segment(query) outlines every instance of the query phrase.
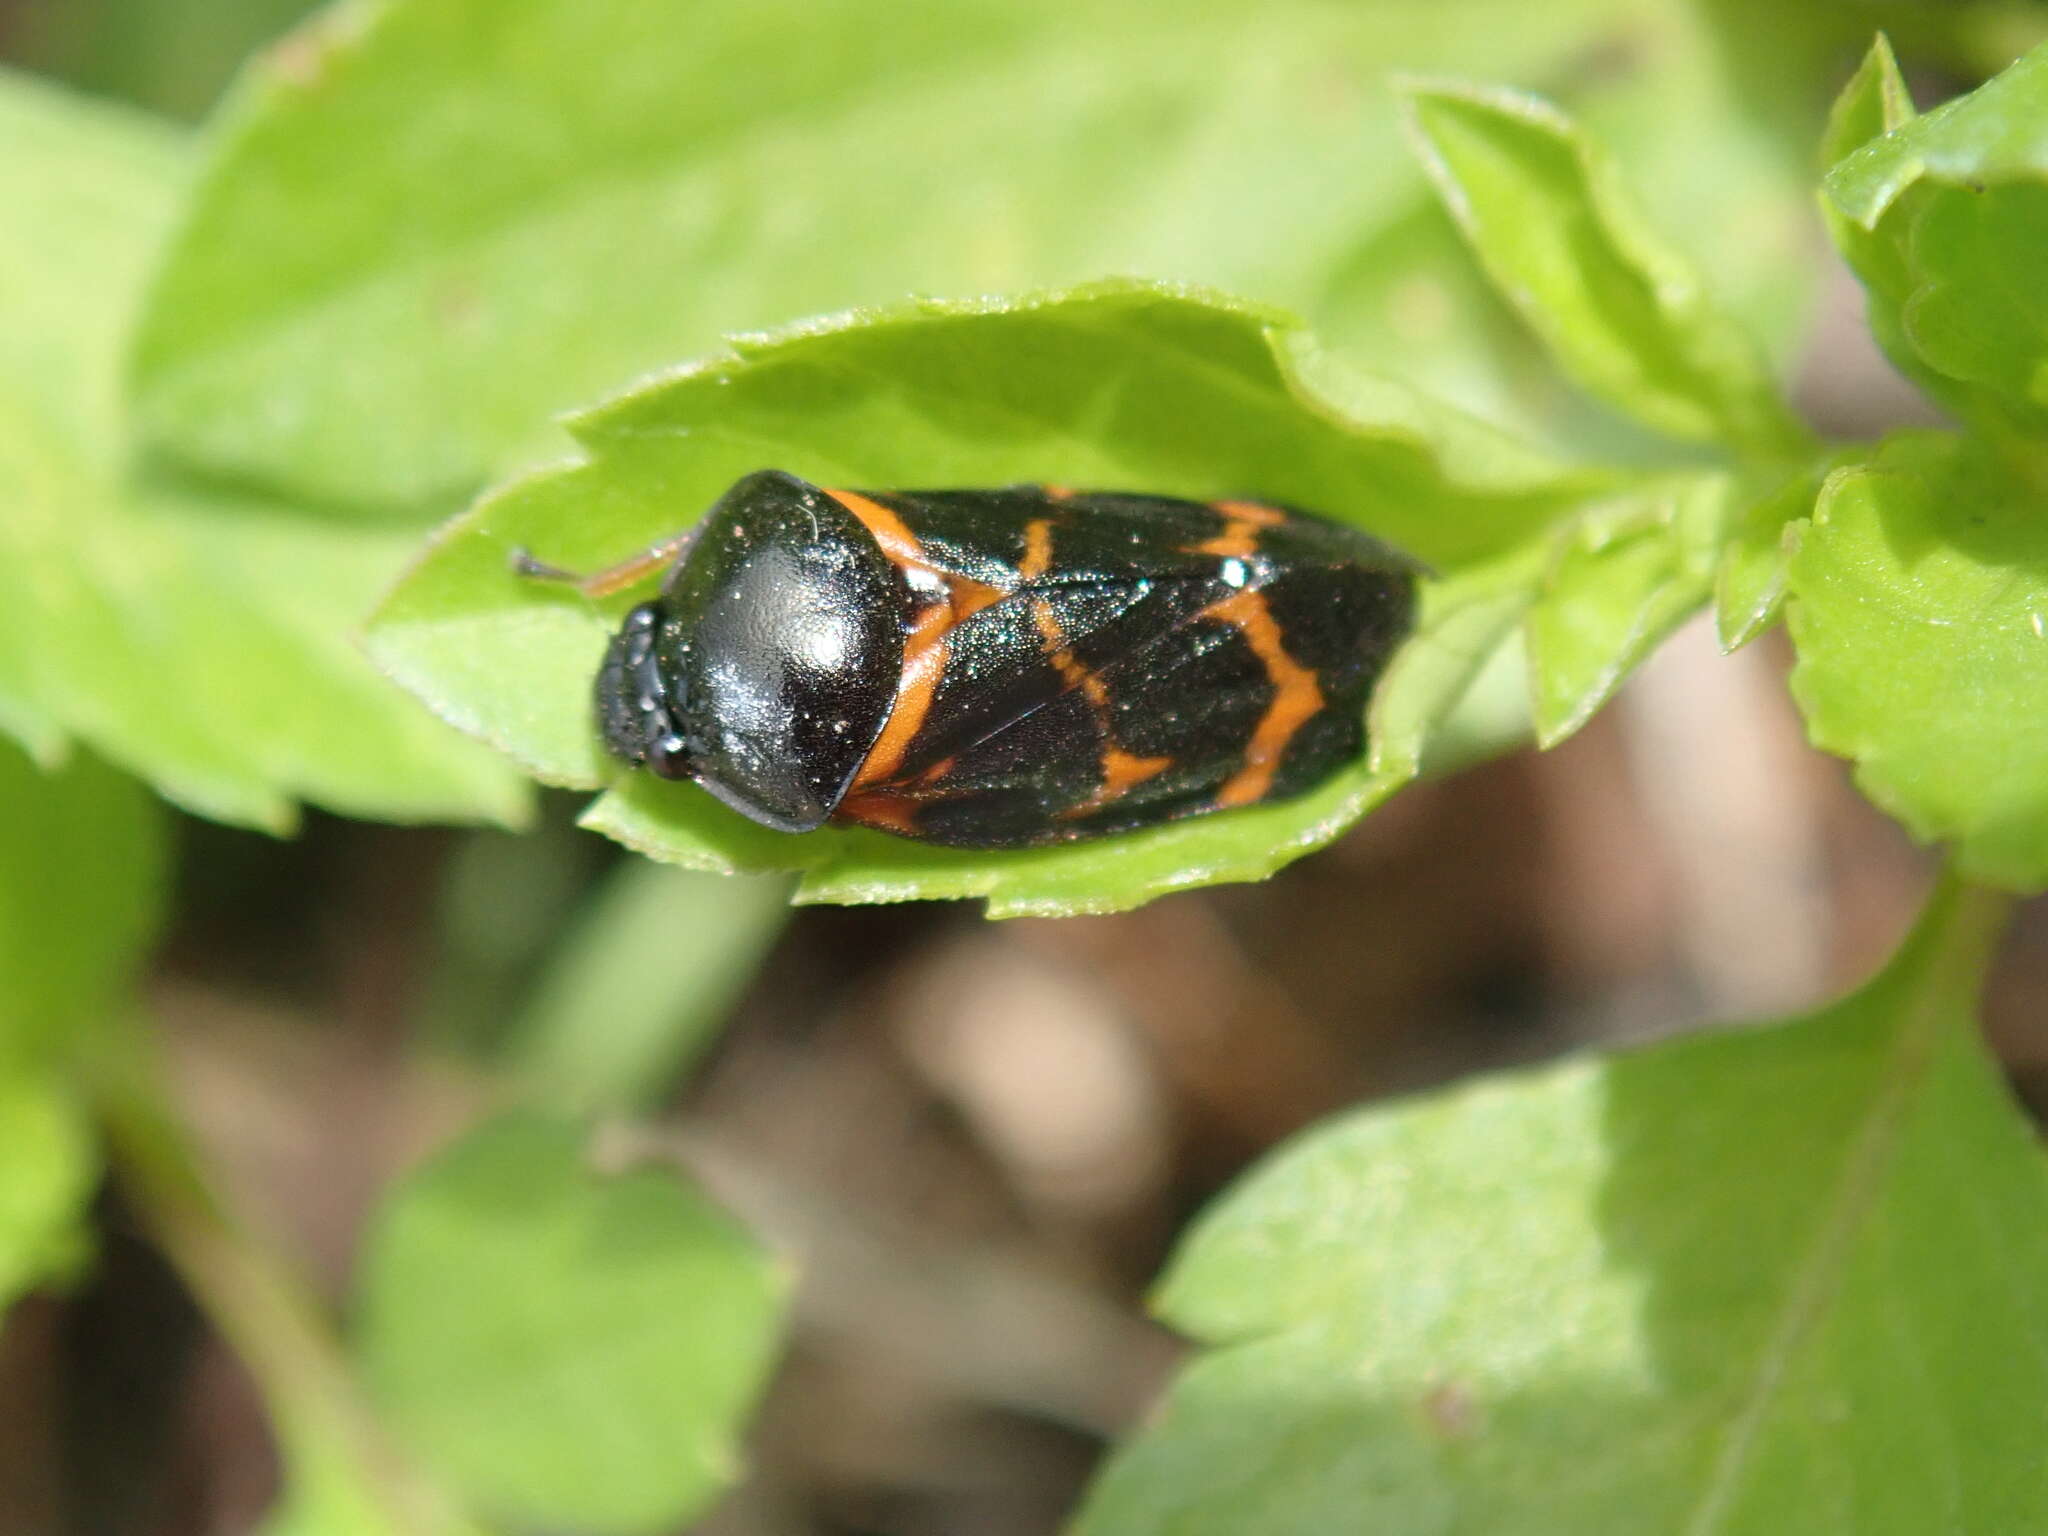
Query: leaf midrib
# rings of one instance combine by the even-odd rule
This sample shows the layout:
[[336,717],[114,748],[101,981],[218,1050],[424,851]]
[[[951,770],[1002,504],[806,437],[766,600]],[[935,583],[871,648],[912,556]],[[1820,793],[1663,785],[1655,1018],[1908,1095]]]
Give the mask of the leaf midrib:
[[1686,1536],[1709,1536],[1725,1528],[1766,1420],[1803,1348],[1822,1324],[1869,1215],[1881,1197],[1887,1165],[1901,1141],[1909,1114],[1931,1069],[1941,1035],[1957,1007],[1953,972],[1972,936],[1962,915],[1951,911],[1912,980],[1880,1083],[1838,1176],[1829,1214],[1793,1275],[1765,1345],[1757,1357],[1722,1446],[1684,1530]]

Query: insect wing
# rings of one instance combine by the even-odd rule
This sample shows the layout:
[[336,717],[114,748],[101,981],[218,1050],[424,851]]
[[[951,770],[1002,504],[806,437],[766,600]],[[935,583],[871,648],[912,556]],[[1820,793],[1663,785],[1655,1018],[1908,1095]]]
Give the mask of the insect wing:
[[1413,562],[1355,531],[1259,503],[1198,504],[1137,496],[1058,497],[1025,489],[998,493],[901,493],[885,498],[928,569],[995,594],[947,630],[944,663],[920,704],[916,730],[858,777],[841,815],[935,841],[980,846],[1018,845],[1113,831],[1304,789],[1361,750],[1365,696],[1411,619]]

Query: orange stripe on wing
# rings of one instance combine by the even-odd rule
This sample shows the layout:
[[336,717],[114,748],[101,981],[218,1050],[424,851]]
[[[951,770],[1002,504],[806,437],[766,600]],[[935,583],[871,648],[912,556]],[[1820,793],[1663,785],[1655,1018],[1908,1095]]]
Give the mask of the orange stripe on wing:
[[948,659],[950,632],[954,623],[952,603],[940,598],[920,610],[906,639],[895,700],[885,726],[862,762],[851,787],[857,790],[890,778],[900,769],[907,749],[928,716]]
[[901,797],[887,790],[849,791],[834,809],[833,818],[903,835],[915,837],[918,833],[917,818],[918,802]]
[[1043,576],[1050,567],[1052,552],[1052,519],[1039,517],[1027,523],[1025,530],[1025,553],[1018,567],[1018,577],[1027,582]]
[[1157,776],[1173,765],[1171,757],[1142,757],[1113,746],[1105,746],[1102,757],[1103,781],[1092,796],[1062,812],[1062,817],[1071,818],[1088,814],[1116,800],[1130,789]]
[[827,488],[824,493],[859,520],[874,538],[886,557],[900,567],[917,570],[945,584],[951,601],[953,622],[958,623],[1007,596],[1007,589],[937,567],[915,535],[894,510],[858,492]]
[[1251,804],[1266,796],[1288,743],[1303,724],[1322,709],[1325,702],[1315,673],[1299,665],[1285,650],[1279,628],[1263,593],[1243,590],[1204,609],[1199,616],[1231,624],[1242,633],[1265,668],[1276,694],[1255,728],[1241,768],[1217,791],[1217,805],[1229,807]]
[[921,544],[895,511],[860,493],[841,489],[823,488],[824,492],[865,526],[888,558],[900,565],[914,566],[927,571],[934,570]]
[[1061,815],[1068,819],[1087,814],[1120,797],[1126,791],[1168,769],[1174,760],[1169,757],[1140,757],[1115,745],[1111,732],[1110,701],[1107,687],[1100,676],[1079,661],[1065,645],[1064,633],[1048,602],[1039,598],[1033,602],[1034,621],[1045,644],[1049,660],[1069,687],[1080,690],[1096,717],[1102,733],[1101,782],[1091,797],[1064,810]]
[[1219,534],[1193,547],[1196,551],[1224,557],[1250,558],[1256,552],[1258,531],[1285,521],[1285,513],[1259,503],[1238,501],[1218,501],[1211,508],[1225,517],[1226,525]]
[[943,576],[951,604],[953,622],[957,624],[1009,595],[1006,589],[953,573]]
[[913,586],[913,595],[924,599],[907,633],[895,700],[888,719],[858,771],[849,793],[892,778],[901,768],[907,750],[928,717],[948,660],[950,631],[962,621],[1007,596],[1005,589],[938,568],[898,513],[870,497],[854,491],[828,488],[823,492],[863,524],[886,557],[901,569],[918,572],[930,579]]

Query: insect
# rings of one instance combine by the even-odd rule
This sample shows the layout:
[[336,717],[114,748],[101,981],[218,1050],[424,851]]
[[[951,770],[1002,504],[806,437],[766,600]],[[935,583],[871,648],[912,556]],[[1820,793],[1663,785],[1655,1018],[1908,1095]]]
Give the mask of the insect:
[[1419,563],[1365,534],[1304,512],[1253,501],[1203,502],[1032,485],[990,490],[863,492],[825,488],[767,469],[739,480],[695,527],[611,569],[583,578],[517,554],[522,573],[573,582],[593,598],[616,593],[667,567],[658,595],[627,612],[595,680],[597,726],[610,753],[668,779],[690,779],[742,814],[779,831],[852,823],[936,844],[999,849],[1093,837],[1303,793],[1362,752],[1368,692],[1412,624]]

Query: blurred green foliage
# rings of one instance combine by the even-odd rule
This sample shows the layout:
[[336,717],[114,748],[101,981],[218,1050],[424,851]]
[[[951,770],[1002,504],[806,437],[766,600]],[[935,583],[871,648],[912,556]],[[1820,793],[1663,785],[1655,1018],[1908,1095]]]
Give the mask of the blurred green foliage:
[[595,1169],[581,1129],[537,1114],[512,1114],[482,1124],[415,1174],[386,1206],[364,1256],[360,1341],[368,1382],[393,1424],[429,1468],[509,1529],[556,1528],[626,1533],[670,1528],[699,1509],[739,1471],[736,1433],[776,1354],[781,1278],[750,1238],[712,1205],[658,1166],[606,1173]]

